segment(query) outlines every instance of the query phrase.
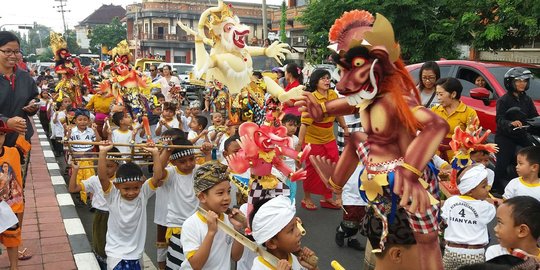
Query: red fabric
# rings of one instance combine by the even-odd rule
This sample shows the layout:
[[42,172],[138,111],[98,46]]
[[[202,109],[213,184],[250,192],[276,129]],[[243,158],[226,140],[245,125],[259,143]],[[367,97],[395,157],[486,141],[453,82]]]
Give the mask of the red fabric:
[[[326,198],[332,198],[332,191],[326,187],[320,178],[315,169],[311,163],[309,157],[306,161],[306,178],[303,182],[303,187],[305,191],[315,194],[322,195]],[[338,162],[339,155],[336,142],[337,141],[333,140],[325,144],[311,144],[311,148],[310,155],[315,155],[322,156],[328,158],[334,162]]]
[[[301,116],[301,113],[298,111],[299,107],[297,106],[288,106],[284,104],[283,106],[283,110],[284,114],[292,114],[297,116]],[[295,87],[300,85],[300,84],[298,80],[295,80],[287,85],[284,90],[287,92],[291,89]]]

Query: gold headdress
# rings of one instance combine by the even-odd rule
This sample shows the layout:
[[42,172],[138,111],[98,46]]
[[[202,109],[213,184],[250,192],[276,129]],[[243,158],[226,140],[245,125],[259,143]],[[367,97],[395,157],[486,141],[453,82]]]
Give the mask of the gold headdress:
[[113,57],[117,55],[120,56],[125,55],[129,55],[130,53],[129,47],[127,41],[125,40],[123,40],[117,44],[117,46],[110,51],[111,56],[113,56]]
[[210,38],[214,40],[219,39],[216,33],[214,33],[213,28],[216,26],[218,26],[224,21],[228,18],[232,18],[234,15],[231,9],[230,10],[230,5],[222,4],[222,7],[218,10],[211,10],[207,20],[205,24],[205,27],[209,29]]
[[50,32],[50,45],[54,55],[55,60],[59,60],[57,53],[59,50],[63,49],[67,49],[67,43],[64,39],[63,36],[58,33],[54,32]]

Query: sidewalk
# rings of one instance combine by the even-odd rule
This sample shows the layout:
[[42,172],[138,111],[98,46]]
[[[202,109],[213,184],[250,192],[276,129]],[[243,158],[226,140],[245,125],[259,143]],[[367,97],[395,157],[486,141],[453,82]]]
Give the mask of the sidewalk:
[[[65,183],[43,130],[36,117],[33,122],[36,132],[31,140],[32,146],[30,163],[26,180],[25,195],[26,201],[22,231],[23,245],[33,255],[31,259],[24,261],[19,261],[19,270],[33,270],[96,269],[100,269],[92,252],[83,227],[75,209],[73,201],[67,190]],[[6,249],[0,257],[0,269],[8,269],[9,262]]]

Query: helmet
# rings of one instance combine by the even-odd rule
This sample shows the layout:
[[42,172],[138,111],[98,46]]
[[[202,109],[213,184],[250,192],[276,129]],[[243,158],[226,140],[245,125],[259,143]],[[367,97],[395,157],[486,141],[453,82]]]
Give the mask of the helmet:
[[527,84],[524,90],[528,90],[530,84],[530,80],[533,76],[530,70],[520,67],[510,68],[505,74],[504,77],[504,85],[507,91],[512,92],[516,91],[515,90],[515,86],[514,81],[515,79],[526,80]]

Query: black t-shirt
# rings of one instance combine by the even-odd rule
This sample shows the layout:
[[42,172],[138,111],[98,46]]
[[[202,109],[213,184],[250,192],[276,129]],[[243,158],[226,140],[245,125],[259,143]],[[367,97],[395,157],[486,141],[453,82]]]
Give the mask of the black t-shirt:
[[497,100],[496,111],[497,132],[508,136],[515,137],[516,133],[512,131],[511,121],[504,118],[507,110],[513,107],[519,107],[524,114],[525,114],[527,119],[532,118],[538,116],[538,113],[532,99],[524,92],[516,96],[511,93],[507,93]]

